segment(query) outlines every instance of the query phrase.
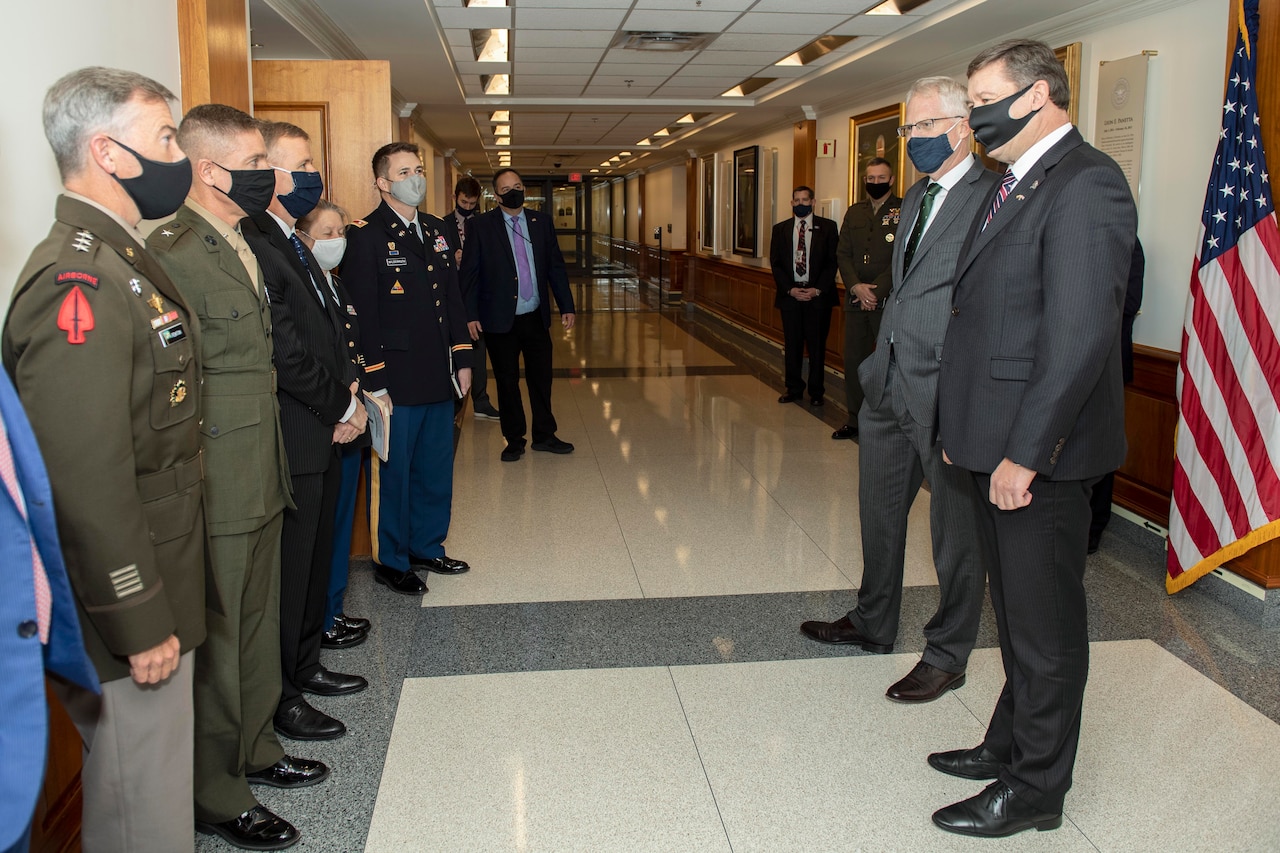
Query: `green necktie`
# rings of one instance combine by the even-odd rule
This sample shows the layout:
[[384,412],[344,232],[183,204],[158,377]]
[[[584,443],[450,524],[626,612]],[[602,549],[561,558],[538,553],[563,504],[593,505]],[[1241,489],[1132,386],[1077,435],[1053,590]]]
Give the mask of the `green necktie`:
[[903,257],[903,271],[904,275],[909,269],[914,255],[929,219],[936,196],[941,190],[941,185],[936,182],[931,182],[925,191],[918,214]]

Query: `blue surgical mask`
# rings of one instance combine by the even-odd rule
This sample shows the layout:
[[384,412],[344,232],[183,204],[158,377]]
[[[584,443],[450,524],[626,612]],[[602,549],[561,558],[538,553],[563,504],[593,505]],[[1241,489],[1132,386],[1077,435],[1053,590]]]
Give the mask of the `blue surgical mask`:
[[947,159],[955,150],[949,139],[949,132],[959,123],[958,119],[946,132],[934,137],[920,137],[912,136],[907,143],[907,153],[916,169],[923,174],[931,174],[941,167]]
[[[304,217],[313,210],[323,194],[323,180],[319,172],[294,171],[290,172],[294,186],[290,193],[276,196],[286,210],[295,220]],[[278,167],[272,167],[279,171],[289,171]]]

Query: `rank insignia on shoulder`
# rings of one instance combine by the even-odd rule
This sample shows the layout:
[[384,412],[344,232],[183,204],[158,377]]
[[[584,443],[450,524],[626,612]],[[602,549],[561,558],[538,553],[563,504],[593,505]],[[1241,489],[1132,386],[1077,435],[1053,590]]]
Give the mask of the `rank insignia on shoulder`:
[[60,306],[57,317],[57,327],[61,330],[66,331],[68,343],[76,345],[85,343],[86,339],[85,333],[94,328],[94,317],[89,303],[79,285],[73,285]]
[[351,225],[359,228],[363,228],[368,224],[366,220],[356,219],[351,222]]
[[391,294],[404,294],[404,289],[400,282],[397,280],[392,287],[390,291]]
[[82,230],[77,232],[75,241],[73,243],[73,248],[78,251],[85,252],[89,252],[95,237],[91,232]]
[[87,272],[72,270],[65,270],[57,273],[55,281],[59,284],[70,282],[86,284],[95,289],[99,287],[99,280],[97,276]]
[[444,237],[438,235],[435,239],[434,246],[434,250],[439,253],[445,253],[449,251],[448,243]]

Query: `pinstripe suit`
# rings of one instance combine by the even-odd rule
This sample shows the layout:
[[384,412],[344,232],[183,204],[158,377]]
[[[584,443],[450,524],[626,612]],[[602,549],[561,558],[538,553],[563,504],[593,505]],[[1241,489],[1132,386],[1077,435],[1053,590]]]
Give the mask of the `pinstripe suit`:
[[[270,298],[282,427],[296,509],[286,510],[282,531],[280,617],[282,682],[281,711],[294,706],[302,699],[300,685],[320,669],[320,646],[326,605],[336,503],[341,484],[340,446],[333,444],[333,430],[351,403],[350,384],[357,376],[348,354],[342,318],[330,294],[321,304],[311,274],[278,223],[266,213],[241,221],[244,235],[258,259]],[[319,265],[304,247],[303,252],[323,294],[329,292]]]
[[851,622],[869,641],[892,646],[897,634],[901,602],[907,516],[923,479],[930,481],[933,550],[940,591],[939,607],[924,629],[927,644],[922,661],[950,673],[964,672],[977,634],[988,557],[976,532],[979,508],[968,473],[943,464],[940,447],[934,441],[935,407],[942,343],[950,315],[953,273],[970,222],[986,204],[999,179],[971,157],[955,167],[963,176],[947,191],[919,243],[909,269],[904,272],[904,256],[929,179],[922,179],[907,192],[892,259],[893,286],[883,313],[878,346],[857,372],[866,397],[860,412],[859,497],[864,569],[857,608],[848,614]]
[[[953,463],[970,471],[983,504],[982,529],[999,552],[988,574],[1007,680],[983,742],[1003,763],[999,777],[1020,797],[1045,812],[1060,813],[1075,759],[1088,663],[1087,610],[1083,582],[1092,484],[1124,461],[1123,400],[1119,334],[1129,261],[1136,234],[1136,212],[1124,175],[1111,159],[1094,149],[1073,128],[1028,168],[984,230],[982,214],[972,225],[957,269],[952,318],[946,334],[940,382],[940,439]],[[1005,458],[1035,471],[1029,506],[1003,512],[988,501],[991,474]]]

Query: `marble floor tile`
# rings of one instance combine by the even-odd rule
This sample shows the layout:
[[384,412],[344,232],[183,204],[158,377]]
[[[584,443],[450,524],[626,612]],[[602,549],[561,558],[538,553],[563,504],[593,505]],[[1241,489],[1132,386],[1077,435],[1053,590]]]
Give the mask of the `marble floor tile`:
[[409,680],[405,682],[365,850],[374,853],[389,851],[619,851],[731,851],[667,669],[666,668],[532,673]]

